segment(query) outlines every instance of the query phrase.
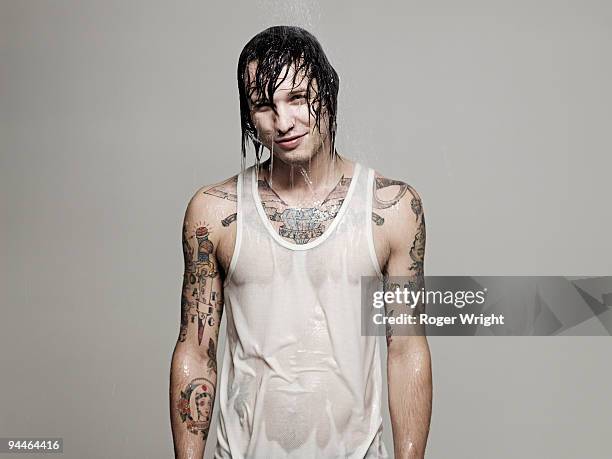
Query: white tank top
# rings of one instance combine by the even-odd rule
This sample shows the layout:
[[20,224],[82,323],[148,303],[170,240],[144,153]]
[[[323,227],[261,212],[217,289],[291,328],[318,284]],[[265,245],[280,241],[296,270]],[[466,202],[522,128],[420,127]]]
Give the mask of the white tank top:
[[356,163],[347,194],[336,216],[321,236],[305,244],[295,244],[281,238],[267,217],[260,201],[254,166],[239,175],[237,189],[237,231],[235,247],[224,285],[225,310],[227,317],[227,339],[219,380],[219,417],[215,458],[387,458],[388,454],[382,440],[382,419],[381,410],[382,382],[379,341],[375,336],[361,336],[361,276],[382,276],[374,250],[371,225],[373,170],[364,170]]

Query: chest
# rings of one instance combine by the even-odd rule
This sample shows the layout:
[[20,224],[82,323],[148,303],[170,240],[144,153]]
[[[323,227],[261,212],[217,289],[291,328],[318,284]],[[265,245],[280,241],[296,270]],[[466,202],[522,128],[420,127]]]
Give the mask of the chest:
[[[362,252],[369,247],[367,238],[357,237],[355,232],[341,226],[338,230],[341,234],[340,238],[345,241],[332,243],[307,251],[296,257],[292,256],[293,251],[283,250],[266,234],[249,231],[242,238],[260,249],[250,258],[243,254],[241,264],[249,263],[256,271],[266,265],[271,269],[273,259],[277,266],[288,268],[297,264],[317,268],[312,271],[319,276],[331,276],[340,272],[339,264],[343,263],[351,265],[359,272],[369,272],[368,260],[364,265],[362,257],[360,262],[351,259],[352,255]],[[236,225],[232,225],[221,232],[216,248],[216,258],[223,273],[228,273],[236,247],[237,236]],[[389,244],[384,231],[372,221],[372,254],[380,267],[384,268],[387,264],[390,256]],[[292,235],[295,239],[299,232],[309,231],[308,240],[315,240],[322,235],[327,226],[320,227],[310,220],[303,222],[298,221],[289,223],[285,228],[294,230]],[[280,234],[283,223],[279,221],[274,227]],[[235,253],[237,259],[240,253]],[[312,232],[321,233],[317,235]]]

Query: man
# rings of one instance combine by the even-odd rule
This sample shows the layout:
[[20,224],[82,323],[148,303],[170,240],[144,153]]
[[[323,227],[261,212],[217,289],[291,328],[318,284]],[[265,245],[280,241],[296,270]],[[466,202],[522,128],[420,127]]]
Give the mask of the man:
[[[360,276],[410,276],[422,281],[425,243],[425,223],[421,201],[416,191],[404,183],[382,177],[374,171],[337,153],[335,146],[337,94],[340,80],[314,36],[298,27],[272,27],[255,36],[243,49],[237,66],[243,137],[243,166],[248,138],[254,142],[257,164],[222,183],[201,188],[189,202],[184,219],[183,242],[185,261],[180,335],[172,359],[170,397],[171,417],[176,458],[201,458],[208,436],[217,383],[217,340],[224,304],[227,312],[227,343],[219,377],[219,420],[216,458],[338,457],[367,458],[389,457],[382,440],[381,395],[382,385],[378,340],[375,336],[361,336]],[[425,336],[393,336],[392,328],[387,337],[389,402],[396,458],[423,458],[431,413],[431,371],[429,350]],[[271,152],[270,158],[260,165],[263,147]]]

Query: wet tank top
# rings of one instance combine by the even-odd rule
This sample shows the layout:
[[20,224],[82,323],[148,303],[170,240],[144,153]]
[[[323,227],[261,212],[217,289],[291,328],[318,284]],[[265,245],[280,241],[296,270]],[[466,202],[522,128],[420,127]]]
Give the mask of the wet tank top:
[[[219,417],[215,458],[388,458],[382,439],[382,382],[379,340],[372,336],[361,336],[361,276],[382,276],[374,250],[371,223],[373,171],[355,163],[352,180],[338,213],[321,236],[302,245],[282,239],[266,215],[259,196],[254,166],[238,176],[237,229],[235,248],[224,284],[225,309],[227,318],[227,339],[218,384]],[[300,223],[289,214],[285,224],[299,228]]]

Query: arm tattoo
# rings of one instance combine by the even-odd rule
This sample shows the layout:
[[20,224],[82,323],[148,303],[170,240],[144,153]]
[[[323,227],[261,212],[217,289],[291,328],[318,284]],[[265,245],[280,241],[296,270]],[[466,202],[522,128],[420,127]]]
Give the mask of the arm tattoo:
[[216,350],[216,346],[215,342],[211,337],[209,340],[209,346],[207,351],[208,359],[209,357],[208,364],[208,368],[210,372],[216,374],[217,372]]
[[[385,324],[385,334],[387,346],[389,346],[393,339],[393,328],[387,321]],[[384,291],[394,291],[399,288],[399,284],[392,283],[392,284],[389,283],[388,278],[384,278]],[[394,314],[394,310],[390,309],[386,301],[384,306],[385,312],[386,317],[393,317],[395,313]]]
[[[377,177],[375,180],[373,195],[373,209],[387,209],[397,204],[403,197],[408,190],[412,196],[411,201],[411,208],[417,220],[422,213],[422,202],[417,196],[412,187],[401,181],[389,179],[382,177]],[[378,191],[391,186],[398,186],[399,188],[394,197],[388,200],[379,199]],[[381,216],[373,212],[372,220],[379,226],[384,225],[384,218],[380,217]]]
[[[379,213],[387,217],[391,216],[383,211],[393,207],[407,195],[410,200],[410,208],[417,225],[416,231],[408,252],[409,258],[408,272],[409,279],[404,286],[411,290],[418,291],[424,287],[424,261],[426,233],[425,228],[425,220],[423,211],[422,202],[415,190],[407,184],[403,182],[376,176],[374,186],[372,207],[380,212],[372,212],[372,220],[377,226],[381,226],[385,223],[385,219]],[[394,195],[391,199],[382,199],[379,191],[393,186],[397,187]],[[387,346],[393,341],[394,327],[386,323],[386,334]],[[417,305],[413,313],[425,312],[423,303]],[[399,285],[385,283],[385,289],[395,290]],[[394,310],[386,310],[387,316],[394,316]],[[382,193],[388,196],[392,194],[393,190],[388,190]]]
[[176,405],[181,421],[186,424],[188,431],[196,435],[201,434],[203,439],[206,440],[209,429],[215,392],[215,385],[209,380],[205,378],[196,378],[189,383],[181,393]]
[[411,208],[413,211],[417,219],[422,213],[422,203],[420,199],[413,195],[411,202]]
[[214,250],[214,245],[209,239],[209,230],[204,224],[196,224],[193,230],[186,225],[183,230],[183,247],[185,262],[185,272],[183,281],[181,326],[179,341],[185,342],[189,325],[197,322],[198,330],[198,344],[201,345],[205,327],[214,325],[216,321],[214,311],[219,311],[223,304],[221,295],[212,289],[212,281],[218,274],[215,264],[211,260],[211,256]]
[[409,253],[413,262],[410,266],[410,270],[414,272],[414,275],[420,278],[424,275],[424,264],[425,242],[426,236],[424,215],[421,215],[421,222],[418,228]]
[[[383,177],[375,177],[375,183],[374,198],[373,207],[377,209],[385,209],[391,207],[397,203],[404,195],[408,189],[408,185],[405,183],[400,181],[388,179]],[[395,185],[400,187],[397,193],[392,199],[388,200],[382,200],[378,198],[377,192],[378,190],[389,187]]]
[[[212,187],[202,192],[206,194],[234,202],[237,202],[237,182],[238,178],[236,176],[219,185]],[[234,213],[225,218],[221,222],[224,227],[228,226],[236,220],[236,213]]]
[[232,223],[237,220],[237,213],[233,213],[221,221],[222,225],[225,227],[229,226]]
[[233,191],[237,189],[237,177],[234,177],[219,185],[214,186],[202,192],[205,194],[215,196],[219,198],[237,202],[237,193]]
[[381,216],[374,212],[372,212],[372,221],[378,226],[380,226],[384,224],[384,218],[381,217]]

